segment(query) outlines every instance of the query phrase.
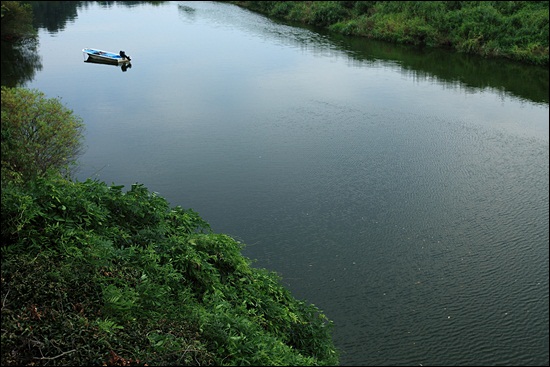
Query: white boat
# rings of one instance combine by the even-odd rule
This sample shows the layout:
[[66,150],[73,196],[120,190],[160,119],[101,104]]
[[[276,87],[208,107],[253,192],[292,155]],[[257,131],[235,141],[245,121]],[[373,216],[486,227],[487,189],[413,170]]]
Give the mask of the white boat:
[[118,54],[113,52],[90,48],[85,48],[82,50],[85,61],[93,61],[117,64],[129,62],[132,60],[124,51],[120,51]]

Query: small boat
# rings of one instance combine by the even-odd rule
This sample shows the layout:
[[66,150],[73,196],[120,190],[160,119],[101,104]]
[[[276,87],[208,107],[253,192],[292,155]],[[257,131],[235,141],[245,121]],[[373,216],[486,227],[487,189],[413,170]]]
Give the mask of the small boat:
[[89,61],[93,60],[94,61],[115,64],[126,63],[131,61],[131,59],[124,51],[120,51],[118,54],[113,52],[105,51],[97,49],[85,48],[82,50],[84,58],[84,61]]

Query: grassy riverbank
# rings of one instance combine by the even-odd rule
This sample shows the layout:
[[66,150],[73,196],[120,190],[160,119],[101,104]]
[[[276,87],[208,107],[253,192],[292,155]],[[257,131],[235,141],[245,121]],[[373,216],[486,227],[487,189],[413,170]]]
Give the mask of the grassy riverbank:
[[549,61],[549,1],[543,1],[229,1],[229,2],[271,17],[327,29],[332,32],[422,47],[438,47],[452,49],[456,51],[494,58],[504,58],[531,64],[547,66]]

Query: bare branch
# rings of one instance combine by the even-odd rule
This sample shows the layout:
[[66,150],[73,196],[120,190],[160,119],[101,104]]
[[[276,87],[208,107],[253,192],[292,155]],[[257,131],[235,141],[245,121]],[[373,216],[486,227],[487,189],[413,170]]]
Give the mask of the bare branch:
[[76,351],[76,349],[72,349],[74,350],[67,351],[60,354],[54,357],[34,357],[34,359],[43,360],[51,360],[56,359],[62,356]]

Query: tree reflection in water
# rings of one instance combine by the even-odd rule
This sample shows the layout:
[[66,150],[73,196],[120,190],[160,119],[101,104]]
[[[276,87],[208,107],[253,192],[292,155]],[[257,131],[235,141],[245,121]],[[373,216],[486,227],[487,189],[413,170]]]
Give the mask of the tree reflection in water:
[[1,41],[1,85],[11,87],[19,86],[34,79],[35,72],[42,69],[41,56],[37,53],[38,39],[30,38],[20,42]]

